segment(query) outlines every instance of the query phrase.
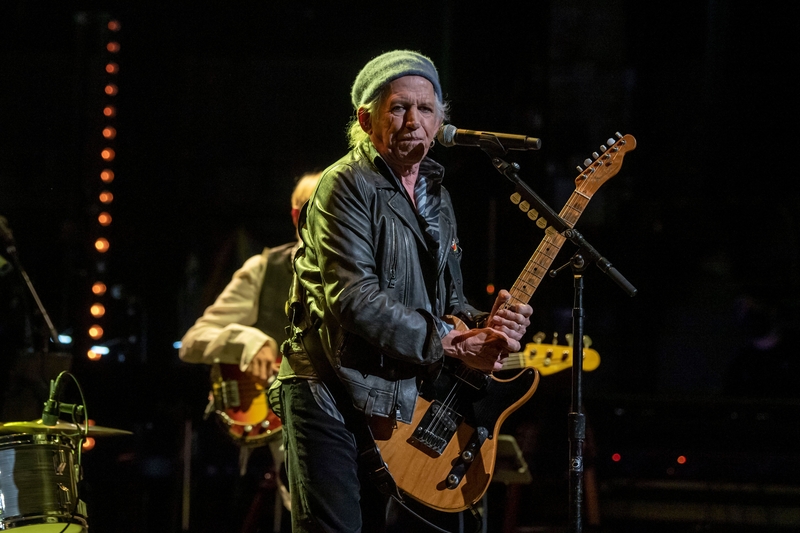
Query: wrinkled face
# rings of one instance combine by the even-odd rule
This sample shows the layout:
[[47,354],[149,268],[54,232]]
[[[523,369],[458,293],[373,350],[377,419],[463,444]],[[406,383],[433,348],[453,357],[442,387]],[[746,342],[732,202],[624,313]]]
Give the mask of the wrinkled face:
[[441,120],[437,117],[435,105],[436,97],[433,85],[426,78],[419,76],[405,76],[390,82],[387,96],[374,114],[363,117],[359,116],[362,126],[369,135],[377,150],[392,167],[406,167],[418,163],[425,157],[441,125]]

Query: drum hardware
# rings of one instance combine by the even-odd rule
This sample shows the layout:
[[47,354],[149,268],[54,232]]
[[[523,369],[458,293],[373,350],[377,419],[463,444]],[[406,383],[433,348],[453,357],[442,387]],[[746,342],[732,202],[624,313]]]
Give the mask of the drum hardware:
[[75,533],[88,531],[86,505],[78,496],[79,466],[74,462],[75,445],[71,437],[60,434],[29,433],[0,436],[0,530],[11,529],[18,530],[22,533]]
[[[107,436],[132,435],[131,431],[93,425],[88,418],[83,393],[76,379],[69,372],[63,371],[50,383],[50,398],[45,402],[41,420],[0,423],[0,437],[0,531],[13,528],[21,533],[86,533],[88,529],[86,505],[79,497],[78,486],[83,477],[81,459],[82,443],[90,438]],[[80,393],[81,404],[61,403],[61,380],[65,375],[72,378]],[[73,422],[58,419],[61,414],[69,414]]]

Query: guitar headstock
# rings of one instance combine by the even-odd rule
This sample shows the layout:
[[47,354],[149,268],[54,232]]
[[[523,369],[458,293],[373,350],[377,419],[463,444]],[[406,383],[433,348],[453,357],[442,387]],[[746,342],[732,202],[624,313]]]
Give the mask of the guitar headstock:
[[600,186],[619,172],[625,153],[636,148],[636,140],[631,134],[623,135],[616,133],[616,138],[609,138],[605,145],[601,145],[602,153],[594,152],[591,158],[585,159],[583,167],[577,166],[580,173],[575,180],[577,191],[589,198],[598,190]]

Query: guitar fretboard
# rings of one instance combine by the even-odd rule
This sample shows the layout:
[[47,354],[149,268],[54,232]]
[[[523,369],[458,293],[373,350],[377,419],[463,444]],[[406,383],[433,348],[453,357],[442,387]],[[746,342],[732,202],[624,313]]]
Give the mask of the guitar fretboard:
[[[524,269],[510,290],[511,298],[506,306],[518,303],[527,304],[543,279],[564,243],[566,238],[551,228],[547,228],[545,236],[526,265]],[[573,227],[588,204],[589,198],[575,190],[568,201],[559,214],[569,227]]]

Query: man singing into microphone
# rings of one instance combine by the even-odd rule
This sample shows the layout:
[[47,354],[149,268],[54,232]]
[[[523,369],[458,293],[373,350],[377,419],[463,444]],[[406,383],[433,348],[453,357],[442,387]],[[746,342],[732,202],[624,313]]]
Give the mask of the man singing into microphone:
[[[355,115],[349,127],[350,153],[326,169],[299,222],[302,245],[295,262],[296,293],[291,305],[295,335],[285,344],[279,377],[294,532],[386,532],[386,497],[367,480],[360,457],[360,424],[408,425],[417,400],[419,383],[439,373],[444,358],[453,358],[489,374],[509,352],[517,351],[533,310],[527,304],[509,302],[510,293],[501,290],[491,315],[482,314],[470,306],[462,293],[461,256],[453,206],[443,183],[444,168],[427,156],[447,112],[437,70],[429,58],[409,50],[395,50],[368,61],[350,89]],[[444,315],[458,315],[474,328],[463,334],[443,320]]]

